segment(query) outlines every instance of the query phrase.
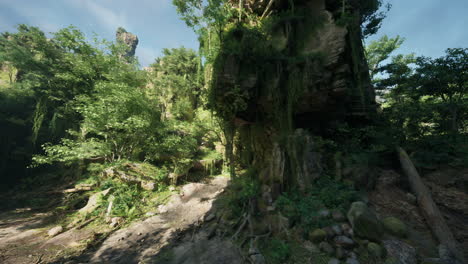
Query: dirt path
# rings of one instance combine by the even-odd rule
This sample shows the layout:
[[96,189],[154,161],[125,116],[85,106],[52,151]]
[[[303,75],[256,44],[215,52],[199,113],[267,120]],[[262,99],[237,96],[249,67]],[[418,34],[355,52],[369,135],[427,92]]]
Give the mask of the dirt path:
[[0,214],[0,263],[5,264],[48,263],[59,257],[65,256],[73,252],[79,252],[86,248],[86,241],[92,238],[95,234],[94,230],[87,228],[80,229],[74,228],[68,230],[54,237],[49,237],[47,233],[54,216],[50,213],[36,212],[26,209],[18,209],[16,210],[4,212]]
[[126,228],[119,230],[106,239],[97,250],[77,259],[71,263],[147,263],[195,263],[241,263],[235,248],[230,242],[214,239],[210,240],[210,233],[203,229],[186,237],[190,238],[182,239],[188,229],[198,226],[202,223],[211,221],[215,218],[213,204],[216,197],[222,193],[228,182],[228,177],[216,177],[208,183],[191,183],[182,187],[181,194],[173,195],[167,204],[159,207],[160,214],[149,218],[141,222],[137,222]]
[[[162,205],[158,207],[159,214],[134,223],[127,227],[109,234],[110,230],[95,230],[97,227],[72,228],[52,238],[48,237],[47,232],[51,228],[50,213],[33,212],[29,210],[17,210],[0,213],[0,263],[4,264],[43,263],[183,263],[241,263],[235,247],[229,241],[221,241],[213,235],[201,224],[205,222],[215,222],[215,210],[212,204],[228,184],[228,177],[216,177],[205,183],[191,183],[183,186],[180,193],[174,194],[166,205]],[[97,248],[91,249],[87,245],[101,235],[108,236]],[[80,256],[76,257],[78,252],[83,252]],[[220,247],[223,253],[219,255]]]

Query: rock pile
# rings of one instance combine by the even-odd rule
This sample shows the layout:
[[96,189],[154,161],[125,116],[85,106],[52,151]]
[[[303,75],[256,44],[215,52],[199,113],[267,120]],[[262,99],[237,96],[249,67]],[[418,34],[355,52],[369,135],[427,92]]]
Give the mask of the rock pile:
[[[405,237],[407,234],[407,229],[404,223],[394,217],[385,218],[383,221],[379,220],[372,210],[363,202],[356,202],[351,205],[346,218],[341,212],[337,211],[330,212],[327,210],[321,210],[321,217],[333,220],[331,225],[309,231],[308,236],[309,240],[304,243],[304,248],[315,254],[323,254],[329,257],[328,264],[336,264],[340,263],[353,264],[367,263],[368,260],[385,261],[400,263],[414,263],[416,254],[414,248],[397,239],[399,237]],[[395,248],[405,248],[405,255],[400,252],[396,251]]]

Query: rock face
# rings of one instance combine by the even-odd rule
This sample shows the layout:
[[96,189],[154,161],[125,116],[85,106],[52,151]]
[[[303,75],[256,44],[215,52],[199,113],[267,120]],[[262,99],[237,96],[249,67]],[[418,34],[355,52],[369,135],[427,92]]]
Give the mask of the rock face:
[[[371,85],[361,39],[360,19],[349,19],[345,22],[340,21],[341,1],[321,0],[294,1],[293,12],[288,6],[288,1],[276,1],[271,8],[270,24],[233,23],[224,34],[219,53],[213,63],[207,67],[206,77],[211,78],[210,91],[210,105],[226,122],[226,131],[234,136],[238,132],[239,145],[234,146],[237,142],[228,142],[226,152],[228,157],[234,149],[240,160],[250,167],[253,163],[258,170],[261,182],[270,185],[273,189],[295,187],[302,190],[315,178],[321,176],[323,170],[319,164],[324,164],[319,150],[319,145],[309,131],[320,133],[328,129],[333,121],[362,118],[375,111],[375,94]],[[261,10],[268,1],[247,1],[251,11]],[[359,11],[350,5],[348,12],[359,17]],[[285,11],[295,13],[283,18],[280,14]]]
[[117,43],[122,44],[123,44],[127,47],[125,53],[121,56],[124,57],[129,58],[134,56],[139,41],[137,36],[127,31],[121,27],[117,29],[116,36]]

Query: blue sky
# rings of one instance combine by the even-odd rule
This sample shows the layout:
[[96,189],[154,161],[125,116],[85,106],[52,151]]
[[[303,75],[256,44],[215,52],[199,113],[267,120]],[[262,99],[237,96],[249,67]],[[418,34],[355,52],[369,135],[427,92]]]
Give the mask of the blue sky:
[[[94,32],[104,39],[113,40],[116,28],[122,26],[139,37],[140,42],[136,53],[142,65],[146,66],[152,62],[160,55],[163,48],[173,48],[181,46],[197,49],[198,45],[195,34],[179,18],[170,0],[0,0],[0,32],[7,31],[14,31],[15,25],[22,23],[37,26],[47,32],[53,32],[69,25],[74,25],[90,36]],[[409,53],[414,52],[418,55],[433,56],[441,56],[446,48],[455,47],[468,47],[468,0],[391,0],[393,6],[379,33],[368,40],[376,39],[383,34],[391,36],[400,35],[407,38],[399,53]]]

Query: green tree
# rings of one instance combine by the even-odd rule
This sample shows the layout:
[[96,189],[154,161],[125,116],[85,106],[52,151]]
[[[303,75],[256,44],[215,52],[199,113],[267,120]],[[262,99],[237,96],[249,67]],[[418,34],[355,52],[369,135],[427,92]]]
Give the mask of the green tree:
[[389,56],[402,45],[405,39],[398,36],[394,38],[389,38],[386,34],[379,39],[371,42],[366,46],[366,55],[369,66],[369,70],[372,80],[378,73],[382,71],[382,63],[391,57]]
[[[443,130],[457,133],[466,129],[466,125],[468,105],[468,48],[454,48],[446,50],[446,55],[442,57],[434,59],[424,57],[418,58],[417,65],[416,78],[419,84],[418,91],[422,96],[429,96],[428,101],[432,102],[436,104],[436,108],[440,115],[442,124]],[[450,122],[443,122],[447,120]]]
[[195,109],[199,106],[200,100],[200,95],[202,86],[200,58],[195,51],[183,47],[176,49],[163,49],[163,57],[156,59],[156,62],[151,65],[151,81],[153,85],[153,94],[155,94],[162,107],[162,111],[164,120],[171,116],[183,120],[193,120],[195,113]]

